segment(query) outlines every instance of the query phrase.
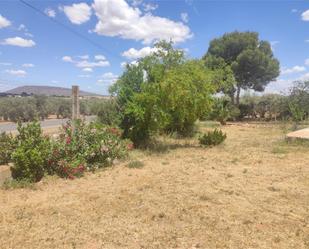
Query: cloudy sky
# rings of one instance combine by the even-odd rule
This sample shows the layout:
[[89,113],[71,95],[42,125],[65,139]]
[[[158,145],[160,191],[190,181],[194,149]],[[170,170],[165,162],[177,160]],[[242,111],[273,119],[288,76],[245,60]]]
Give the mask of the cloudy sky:
[[293,80],[309,78],[309,1],[250,1],[167,0],[154,1],[144,0],[93,0],[89,1],[7,0],[1,0],[0,5],[0,92],[21,85],[48,85],[69,87],[73,84],[79,84],[83,90],[106,94],[108,87],[122,72],[122,65],[129,63],[152,52],[152,44],[159,39],[172,39],[179,48],[185,49],[188,57],[193,58],[199,58],[205,54],[210,40],[230,31],[258,31],[261,38],[271,42],[275,55],[281,62],[281,74],[277,81],[270,84],[266,92],[278,92],[286,90]]

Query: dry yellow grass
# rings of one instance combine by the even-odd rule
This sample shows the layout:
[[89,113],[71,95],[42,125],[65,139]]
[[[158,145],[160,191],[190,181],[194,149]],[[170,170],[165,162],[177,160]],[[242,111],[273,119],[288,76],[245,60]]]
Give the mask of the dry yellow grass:
[[6,249],[29,248],[83,248],[87,249],[106,248],[229,248],[242,249],[257,248],[300,249],[309,247],[309,148],[282,144],[283,133],[278,125],[255,124],[247,125],[242,124],[223,127],[228,136],[224,145],[209,149],[200,148],[193,140],[184,141],[166,139],[165,143],[170,144],[170,148],[167,152],[157,153],[134,151],[130,159],[143,161],[143,168],[125,167],[129,162],[123,162],[112,168],[87,175],[83,178],[72,181],[55,178],[46,179],[37,185],[35,190],[26,189],[8,190],[0,190],[0,248]]

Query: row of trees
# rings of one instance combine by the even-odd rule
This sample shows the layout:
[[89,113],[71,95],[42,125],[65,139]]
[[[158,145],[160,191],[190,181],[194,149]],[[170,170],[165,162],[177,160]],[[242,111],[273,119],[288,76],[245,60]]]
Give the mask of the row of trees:
[[[29,97],[4,97],[0,98],[0,119],[16,122],[20,120],[21,121],[31,121],[35,119],[39,119],[43,120],[50,115],[55,115],[59,118],[67,118],[71,117],[71,112],[72,104],[70,98],[58,97],[34,96]],[[86,115],[96,115],[105,100],[103,99],[86,99],[81,101],[80,106],[80,110],[81,114]]]
[[260,96],[258,95],[246,93],[240,99],[238,107],[232,106],[230,99],[225,97],[225,96],[215,99],[213,109],[206,118],[219,121],[223,124],[225,124],[227,120],[244,120],[242,119],[271,121],[282,120],[290,120],[297,122],[305,120],[309,118],[309,81],[294,82],[293,88],[291,86],[289,93],[285,95],[277,94],[265,94]]
[[[170,133],[174,132],[186,136],[192,134],[196,120],[207,117],[214,112],[214,107],[223,104],[213,100],[216,93],[220,93],[228,96],[227,104],[239,112],[241,90],[251,89],[262,92],[269,82],[275,80],[279,73],[279,62],[273,55],[269,42],[259,40],[257,32],[232,32],[212,41],[207,52],[203,58],[193,60],[187,59],[182,51],[174,48],[172,43],[162,41],[155,44],[156,52],[139,60],[136,64],[127,65],[126,69],[117,82],[111,87],[110,91],[116,98],[116,102],[111,106],[119,115],[114,119],[124,131],[124,136],[131,139],[137,145],[145,143],[154,134],[160,132]],[[108,119],[112,118],[112,114],[104,111],[99,115]],[[231,108],[224,110],[231,113]]]

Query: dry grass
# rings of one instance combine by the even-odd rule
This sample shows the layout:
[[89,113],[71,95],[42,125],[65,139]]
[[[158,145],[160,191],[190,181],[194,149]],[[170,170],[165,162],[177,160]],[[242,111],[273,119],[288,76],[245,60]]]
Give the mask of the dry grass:
[[258,124],[252,125],[239,124],[225,127],[228,137],[224,145],[208,149],[201,148],[192,140],[178,140],[164,139],[165,145],[155,153],[150,151],[133,151],[130,161],[138,160],[144,164],[142,168],[128,168],[126,162],[74,181],[50,178],[38,184],[35,189],[0,190],[0,248],[45,248],[83,248],[87,249],[104,248],[227,248],[241,249],[258,248],[298,249],[309,248],[309,147],[283,143],[282,127],[275,125]]

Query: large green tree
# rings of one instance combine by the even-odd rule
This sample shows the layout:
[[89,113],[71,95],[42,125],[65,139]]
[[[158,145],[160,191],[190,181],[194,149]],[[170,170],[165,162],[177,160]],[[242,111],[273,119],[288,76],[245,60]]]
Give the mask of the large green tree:
[[256,91],[263,91],[268,83],[275,80],[278,76],[280,72],[279,67],[279,61],[274,56],[269,42],[265,41],[259,39],[258,33],[254,32],[239,32],[235,31],[235,32],[225,34],[221,37],[211,41],[207,53],[203,58],[205,61],[207,66],[218,69],[232,70],[235,80],[233,84],[222,90],[231,97],[232,102],[238,106],[241,89],[252,89]]
[[134,65],[128,65],[125,71],[116,83],[110,89],[117,97],[118,104],[122,115],[120,125],[124,132],[124,136],[130,138],[137,145],[143,144],[153,135],[159,131],[177,132],[185,135],[192,129],[194,122],[206,112],[210,107],[212,99],[212,95],[215,91],[212,82],[213,77],[211,71],[207,71],[205,65],[200,61],[186,59],[182,51],[174,48],[171,43],[163,42],[156,43],[156,53],[141,59]]

